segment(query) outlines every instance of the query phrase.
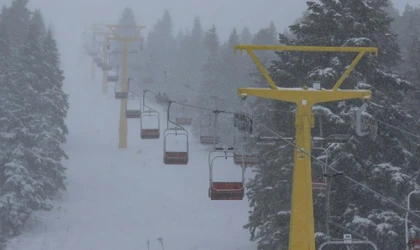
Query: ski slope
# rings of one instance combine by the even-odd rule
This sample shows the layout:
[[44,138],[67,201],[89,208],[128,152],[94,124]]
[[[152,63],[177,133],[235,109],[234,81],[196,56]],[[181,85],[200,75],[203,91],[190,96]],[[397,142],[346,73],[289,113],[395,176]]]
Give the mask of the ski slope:
[[[81,65],[73,64],[73,70],[66,70],[66,84],[70,98],[70,108],[67,122],[70,132],[65,148],[70,158],[67,162],[68,190],[64,192],[54,201],[55,207],[51,212],[39,211],[34,213],[27,225],[23,234],[10,241],[7,250],[85,250],[89,249],[112,250],[147,249],[146,242],[150,238],[150,250],[162,249],[156,238],[163,237],[165,250],[240,250],[256,249],[256,244],[249,241],[249,232],[242,228],[247,221],[249,207],[247,199],[240,201],[211,201],[208,197],[209,178],[208,159],[209,147],[198,144],[198,139],[190,136],[190,157],[188,166],[163,164],[163,131],[166,126],[166,111],[155,104],[150,105],[160,112],[161,128],[161,138],[157,140],[140,140],[139,119],[128,120],[128,149],[118,149],[118,126],[120,103],[114,99],[113,84],[109,85],[109,93],[106,97],[101,92],[101,73],[97,71],[95,81],[88,79],[88,62]],[[215,170],[228,170],[221,176],[215,175],[215,180],[239,180],[241,170],[233,164],[233,159],[225,161],[221,158]]]

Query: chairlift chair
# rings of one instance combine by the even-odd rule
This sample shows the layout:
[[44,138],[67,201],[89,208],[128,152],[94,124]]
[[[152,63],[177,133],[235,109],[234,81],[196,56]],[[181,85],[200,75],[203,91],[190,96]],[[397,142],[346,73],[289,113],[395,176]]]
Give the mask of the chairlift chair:
[[175,119],[177,124],[182,125],[191,125],[192,123],[192,118],[180,117],[178,117]]
[[253,127],[253,122],[251,118],[248,116],[244,114],[240,113],[235,113],[234,116],[234,127],[236,127],[239,131],[248,133],[252,133],[253,130],[252,125]]
[[327,150],[325,148],[321,147],[316,147],[316,145],[313,145],[312,148],[314,150],[320,150],[324,152],[325,153],[325,157],[322,165],[317,162],[312,162],[312,165],[321,165],[321,167],[322,175],[318,176],[312,180],[312,185],[313,191],[315,194],[323,192],[327,189],[327,184],[325,176],[326,172],[326,165],[328,165],[328,160],[329,154]]
[[[187,165],[188,163],[189,148],[188,141],[188,132],[184,129],[180,127],[176,127],[172,128],[169,128],[164,131],[164,163],[168,165]],[[167,148],[167,143],[168,137],[169,135],[173,135],[177,137],[185,137],[186,139],[186,150],[184,151],[168,151]]]
[[200,127],[200,143],[206,145],[214,144],[218,144],[220,141],[220,137],[218,136],[210,135],[211,133],[210,129],[212,125],[211,118],[213,118],[209,115],[204,116],[207,117],[208,117],[208,121],[201,120]]
[[413,239],[409,241],[408,245],[410,250],[420,250],[420,239]]
[[248,166],[256,165],[258,162],[258,160],[257,155],[253,154],[244,154],[236,153],[235,151],[234,156],[234,163],[237,165],[245,164],[243,165]]
[[[155,110],[146,105],[146,92],[149,90],[144,90],[143,93],[143,109],[141,115],[140,128],[141,134],[141,138],[144,139],[159,139],[160,135],[160,117],[159,113]],[[144,124],[145,120],[151,119],[155,119],[153,118],[157,118],[157,123],[156,127],[152,128],[144,128]]]
[[[148,111],[143,111],[141,114],[140,128],[141,132],[141,138],[144,139],[159,139],[160,135],[160,126],[159,113],[153,110],[146,110]],[[152,117],[157,117],[157,127],[155,128],[144,128],[144,124],[145,119],[152,119]]]
[[[170,120],[170,109],[172,102],[169,102],[167,112],[167,128],[164,132],[164,163],[168,165],[170,164],[172,165],[176,164],[177,165],[186,165],[188,164],[189,156],[189,138],[188,131],[178,124]],[[168,136],[172,135],[176,137],[185,137],[186,141],[186,149],[183,151],[168,151],[167,148],[167,144]],[[170,124],[172,124],[176,126],[174,127],[170,128]]]
[[130,108],[129,110],[128,105],[128,104],[134,101],[138,101],[140,100],[139,96],[135,95],[129,95],[127,99],[127,105],[126,114],[126,118],[131,119],[140,119],[141,117],[141,104],[139,103],[138,109],[134,109]]
[[156,97],[156,102],[162,105],[166,105],[169,104],[169,99],[165,93],[161,94],[160,92],[156,95],[155,99]]
[[235,150],[233,159],[235,164],[239,166],[250,166],[255,165],[258,163],[258,159],[256,154],[251,154],[243,150],[243,143],[246,143],[246,140],[244,139],[241,140],[237,138],[236,134],[234,137],[234,146]]
[[357,135],[362,137],[366,135],[370,135],[373,140],[375,140],[378,134],[378,122],[370,117],[361,115],[366,109],[368,105],[369,104],[365,103],[360,107],[359,107],[356,113],[355,124],[356,131]]
[[110,82],[116,82],[114,83],[118,82],[119,78],[117,75],[108,75],[107,77],[107,81]]
[[339,245],[348,247],[346,248],[348,249],[353,249],[353,246],[356,245],[366,245],[361,249],[369,249],[378,250],[377,246],[372,242],[368,240],[354,240],[354,239],[350,241],[352,242],[347,242],[343,240],[329,240],[321,244],[318,249],[321,250],[323,250],[325,247],[333,245],[337,246]]
[[[211,200],[243,200],[245,192],[245,168],[243,165],[241,166],[242,174],[242,182],[213,182],[213,167],[215,159],[223,158],[227,159],[228,158],[233,158],[233,152],[224,148],[215,148],[215,150],[209,153],[209,174],[210,172],[209,179],[210,185],[209,192],[209,196]],[[212,156],[215,152],[219,153],[224,151],[225,155]]]
[[[117,86],[120,84],[116,83],[115,83],[114,87],[115,93],[115,99],[127,99],[128,97],[128,91],[124,91],[126,92],[120,90]],[[120,85],[122,84],[121,82]]]
[[[175,122],[180,125],[191,125],[192,123],[192,118],[183,116],[184,117],[177,117],[175,118]],[[185,113],[185,107],[183,104],[182,109],[183,112],[180,113]],[[186,100],[182,101],[185,103],[188,101]]]
[[112,65],[111,65],[108,63],[104,63],[106,62],[102,63],[102,70],[105,71],[109,71],[113,69]]

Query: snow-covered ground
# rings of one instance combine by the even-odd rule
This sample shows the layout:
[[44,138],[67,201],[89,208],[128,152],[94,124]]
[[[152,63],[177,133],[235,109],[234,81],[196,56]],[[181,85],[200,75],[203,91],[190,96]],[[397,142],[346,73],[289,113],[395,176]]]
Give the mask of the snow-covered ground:
[[[241,227],[247,222],[248,210],[248,201],[211,201],[208,197],[209,176],[208,161],[209,148],[199,144],[197,138],[190,138],[190,160],[187,166],[163,165],[163,144],[162,137],[158,140],[140,140],[139,120],[128,120],[128,149],[118,149],[118,137],[119,101],[113,99],[113,85],[109,85],[109,95],[105,96],[101,94],[101,73],[97,71],[95,81],[88,79],[89,64],[85,63],[79,66],[75,64],[72,70],[66,70],[66,88],[70,96],[71,106],[67,120],[70,132],[65,148],[70,158],[67,162],[68,188],[55,202],[55,208],[48,212],[41,211],[34,213],[27,225],[24,233],[10,242],[8,250],[28,249],[33,250],[73,250],[96,249],[100,250],[129,249],[147,249],[146,242],[150,239],[150,250],[161,249],[156,238],[163,237],[165,250],[186,250],[190,249],[209,250],[240,250],[256,249],[256,245],[249,241],[249,232]],[[215,160],[218,164],[214,171],[223,170],[224,176],[215,174],[215,180],[238,180],[241,171],[233,163],[232,159],[226,160],[222,159]],[[155,104],[151,105],[160,112],[161,125],[161,136],[166,125],[166,112]]]

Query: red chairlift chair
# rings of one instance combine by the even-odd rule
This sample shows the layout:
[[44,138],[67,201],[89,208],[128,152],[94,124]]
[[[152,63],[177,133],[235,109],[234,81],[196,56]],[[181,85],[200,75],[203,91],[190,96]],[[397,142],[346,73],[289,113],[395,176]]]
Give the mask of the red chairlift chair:
[[[160,117],[159,113],[155,110],[146,105],[146,94],[148,90],[144,90],[143,93],[143,110],[141,114],[140,126],[141,136],[142,139],[159,139],[160,137]],[[156,127],[152,128],[144,128],[144,124],[145,120],[150,119],[154,119],[156,118],[157,119],[157,123]]]
[[214,153],[219,153],[224,151],[217,149],[209,153],[209,168],[210,176],[209,180],[210,184],[209,192],[209,196],[211,200],[243,200],[245,193],[245,168],[243,165],[241,166],[242,174],[242,182],[213,182],[213,168],[214,160],[220,158],[233,158],[233,152],[224,150],[225,155],[219,155],[213,156]]

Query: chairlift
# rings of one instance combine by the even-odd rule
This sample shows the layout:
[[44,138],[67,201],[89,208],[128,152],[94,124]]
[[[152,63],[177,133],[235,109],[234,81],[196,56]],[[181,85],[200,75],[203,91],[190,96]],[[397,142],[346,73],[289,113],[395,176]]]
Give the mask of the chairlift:
[[234,116],[234,127],[238,128],[239,131],[248,133],[252,133],[253,128],[252,127],[252,123],[253,123],[252,119],[248,116],[244,114],[240,113],[235,113]]
[[[229,149],[228,147],[222,147],[220,148],[215,148],[215,150],[209,153],[209,174],[210,172],[209,179],[210,184],[209,193],[209,197],[213,200],[243,200],[245,191],[244,192],[245,186],[245,168],[243,165],[241,166],[242,174],[242,182],[213,182],[213,168],[215,159],[223,158],[227,159],[228,158],[233,158],[233,151],[232,153],[233,148]],[[214,156],[212,155],[217,152],[219,155]],[[220,151],[221,152],[224,152],[224,155],[220,155]]]
[[167,95],[166,94],[166,93],[161,94],[160,92],[156,95],[155,99],[156,97],[156,102],[162,105],[166,105],[169,104],[169,99]]
[[312,148],[319,149],[324,149],[325,145],[323,144],[340,143],[345,143],[349,141],[351,137],[351,135],[347,134],[331,134],[325,137],[324,138],[323,131],[323,123],[321,117],[323,116],[319,116],[318,118],[319,124],[319,135],[313,137],[312,140]]
[[357,135],[362,137],[366,135],[370,135],[373,140],[375,140],[378,134],[378,122],[370,117],[361,115],[366,109],[368,105],[369,104],[365,103],[360,107],[359,107],[356,113],[355,126]]
[[[172,103],[173,102],[169,102],[168,106],[167,115],[167,128],[164,132],[164,163],[170,165],[168,164],[186,165],[188,164],[189,148],[189,142],[188,131],[186,131],[183,127],[176,123],[170,120],[170,107]],[[168,136],[171,135],[177,137],[185,137],[186,141],[186,149],[183,151],[169,151],[167,150],[167,146]],[[170,124],[172,124],[176,126],[174,127],[170,128]]]
[[[140,119],[141,117],[141,105],[139,101],[140,101],[140,97],[137,95],[129,95],[127,99],[127,105],[126,114],[126,118],[131,119]],[[131,102],[135,102],[133,101],[139,102],[138,107],[138,109],[134,109],[130,107],[130,108],[128,107]]]
[[[188,117],[176,117],[175,120],[176,123],[180,125],[191,125],[192,123],[192,118]],[[185,106],[183,104],[182,109],[182,111],[184,111],[183,113],[185,113]],[[188,101],[186,100],[183,102],[185,103]]]
[[292,142],[295,139],[292,137],[282,137],[265,135],[260,135],[254,136],[256,135],[251,135],[251,138],[255,139],[257,145],[266,146],[273,146],[277,144],[281,141],[287,140]]
[[[319,250],[323,250],[326,246],[335,245],[339,245],[346,246],[349,248],[350,248],[354,245],[367,245],[371,247],[371,249],[376,250],[378,250],[377,246],[372,242],[368,240],[352,240],[349,242],[345,240],[328,240],[320,245]],[[366,246],[365,248],[362,249],[366,249]]]
[[[329,153],[328,150],[323,147],[318,147],[313,145],[312,149],[315,150],[322,150],[325,155],[325,157],[322,165],[321,166],[322,172],[322,176],[318,176],[318,177],[313,179],[312,182],[312,186],[314,193],[318,193],[323,192],[327,189],[327,184],[325,175],[327,170],[326,167],[328,164]],[[317,162],[313,162],[312,165],[321,165]]]
[[[220,137],[218,136],[211,135],[212,133],[211,129],[212,125],[211,118],[213,117],[210,115],[204,115],[205,119],[201,119],[200,122],[200,143],[203,144],[207,145],[214,144],[218,144],[220,141]],[[207,119],[208,117],[208,121]]]
[[176,119],[176,123],[180,125],[191,125],[192,123],[192,118],[178,117]]
[[420,250],[420,239],[413,239],[409,241],[408,246],[410,250]]
[[119,78],[118,75],[108,75],[107,77],[107,81],[110,82],[116,82],[114,83],[118,82]]
[[108,63],[103,62],[101,66],[103,71],[109,71],[113,69],[112,65],[111,65]]
[[115,98],[118,99],[127,99],[128,97],[128,91],[123,91],[120,89],[118,89],[118,85],[122,86],[122,83],[118,84],[119,83],[115,83],[114,88],[115,94]]
[[[141,134],[141,138],[144,139],[159,139],[160,135],[160,117],[159,113],[155,110],[146,105],[146,92],[149,90],[144,90],[143,93],[143,109],[141,115],[140,128]],[[153,119],[155,118],[157,119],[157,123],[156,127],[152,128],[144,128],[144,124],[145,120],[149,120]]]
[[246,143],[246,140],[244,139],[241,140],[237,138],[236,134],[234,137],[234,146],[235,150],[233,160],[234,158],[234,164],[241,166],[241,165],[248,166],[256,165],[258,163],[258,159],[256,154],[251,154],[243,151],[246,151],[243,149],[244,145],[242,144]]

